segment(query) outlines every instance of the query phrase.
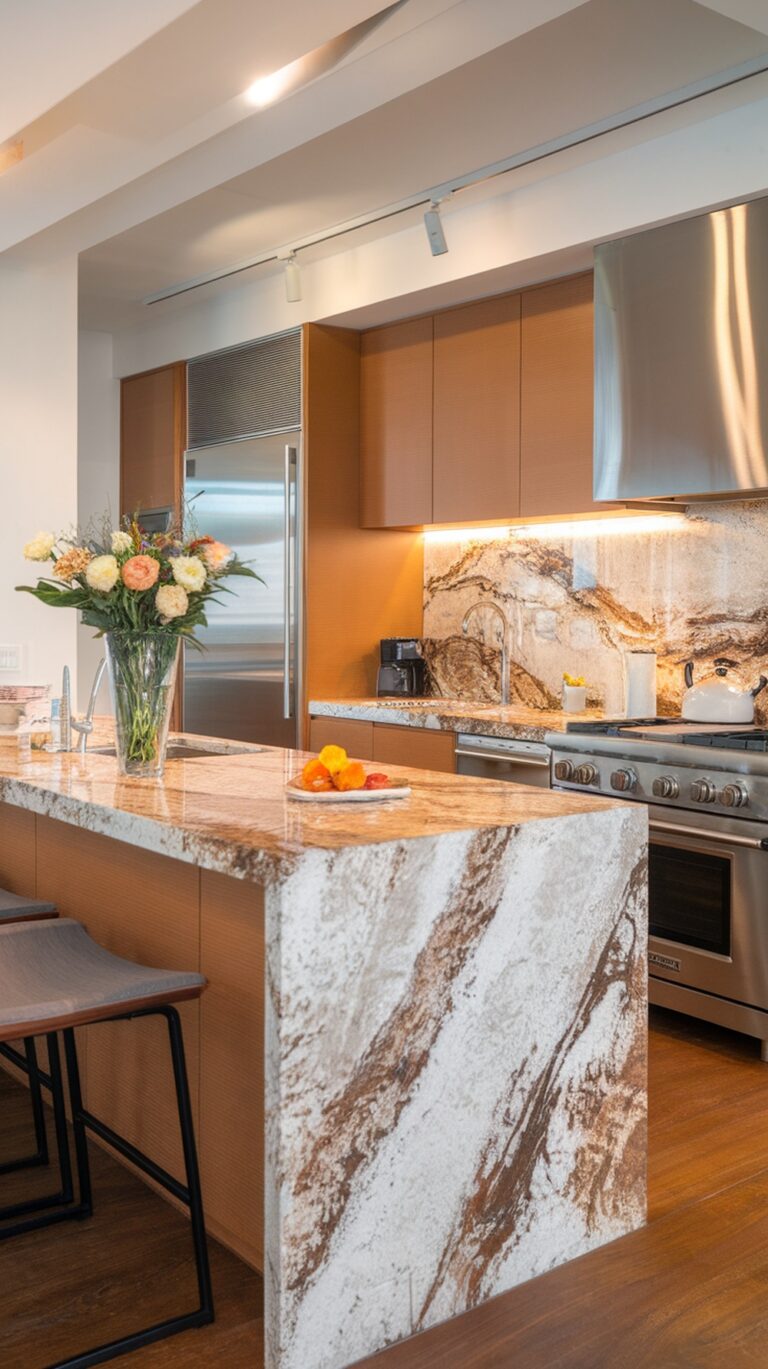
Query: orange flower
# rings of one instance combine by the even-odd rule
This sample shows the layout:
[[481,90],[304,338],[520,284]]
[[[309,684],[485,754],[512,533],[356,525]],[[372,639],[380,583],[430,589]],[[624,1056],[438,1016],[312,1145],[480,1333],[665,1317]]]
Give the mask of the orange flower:
[[122,566],[121,575],[123,582],[128,589],[142,591],[149,589],[156,583],[159,573],[159,563],[152,557],[145,555],[135,555],[127,560]]
[[347,764],[337,773],[333,777],[333,782],[338,791],[345,791],[361,789],[365,786],[365,773],[363,765],[359,762],[353,761]]
[[66,582],[71,582],[74,577],[83,573],[91,560],[91,553],[87,548],[73,547],[61,555],[55,563],[53,573],[56,578]]

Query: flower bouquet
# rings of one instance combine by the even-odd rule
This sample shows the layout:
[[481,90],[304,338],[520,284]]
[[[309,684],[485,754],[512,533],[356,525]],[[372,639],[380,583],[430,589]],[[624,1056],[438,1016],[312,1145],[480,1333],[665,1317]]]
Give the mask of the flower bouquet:
[[35,586],[17,586],[50,606],[79,609],[84,624],[97,628],[96,636],[104,636],[115,718],[118,761],[122,773],[158,777],[163,770],[180,644],[182,640],[202,650],[194,629],[206,625],[206,604],[228,590],[222,582],[233,575],[261,579],[224,544],[206,535],[185,539],[181,530],[147,534],[136,518],[123,520],[123,527],[112,531],[108,522],[98,536],[60,537],[41,532],[23,548],[27,560],[52,563],[52,574],[40,577]]

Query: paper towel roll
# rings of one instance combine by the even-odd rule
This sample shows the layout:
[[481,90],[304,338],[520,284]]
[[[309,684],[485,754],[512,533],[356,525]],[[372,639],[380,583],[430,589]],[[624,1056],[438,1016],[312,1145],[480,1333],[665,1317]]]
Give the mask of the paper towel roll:
[[627,718],[648,718],[656,716],[657,706],[656,678],[657,658],[656,653],[651,651],[630,651],[625,654],[625,710]]

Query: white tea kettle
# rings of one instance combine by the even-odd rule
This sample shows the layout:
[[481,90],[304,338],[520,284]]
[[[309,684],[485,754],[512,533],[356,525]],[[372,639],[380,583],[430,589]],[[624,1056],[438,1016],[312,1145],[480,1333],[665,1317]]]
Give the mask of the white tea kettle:
[[685,667],[686,692],[683,697],[681,712],[684,720],[706,723],[739,724],[752,724],[754,717],[754,699],[768,684],[768,677],[761,675],[756,685],[750,687],[745,685],[739,673],[739,663],[728,658],[715,658],[713,673],[694,683],[694,663],[690,660]]

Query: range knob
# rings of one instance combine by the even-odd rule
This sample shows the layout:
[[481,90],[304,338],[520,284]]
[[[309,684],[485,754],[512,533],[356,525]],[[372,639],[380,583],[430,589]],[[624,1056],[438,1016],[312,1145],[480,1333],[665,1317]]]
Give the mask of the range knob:
[[568,760],[560,760],[555,763],[554,770],[554,775],[556,779],[563,781],[569,781],[573,779],[575,768],[572,762]]
[[592,784],[597,780],[598,774],[597,768],[594,764],[586,763],[579,766],[576,770],[573,778],[578,783],[584,785],[588,785]]
[[633,770],[629,769],[620,769],[611,773],[610,780],[612,788],[621,792],[625,792],[632,791],[637,786],[637,776]]
[[652,787],[653,794],[657,797],[669,799],[673,799],[678,797],[680,792],[678,780],[673,776],[665,775],[656,778],[653,782]]
[[710,803],[715,801],[717,794],[715,785],[710,779],[702,778],[694,781],[691,785],[690,794],[692,800],[699,803]]
[[749,801],[749,796],[748,791],[745,785],[739,782],[733,782],[725,785],[722,790],[719,797],[721,803],[729,807],[740,808],[748,805]]

